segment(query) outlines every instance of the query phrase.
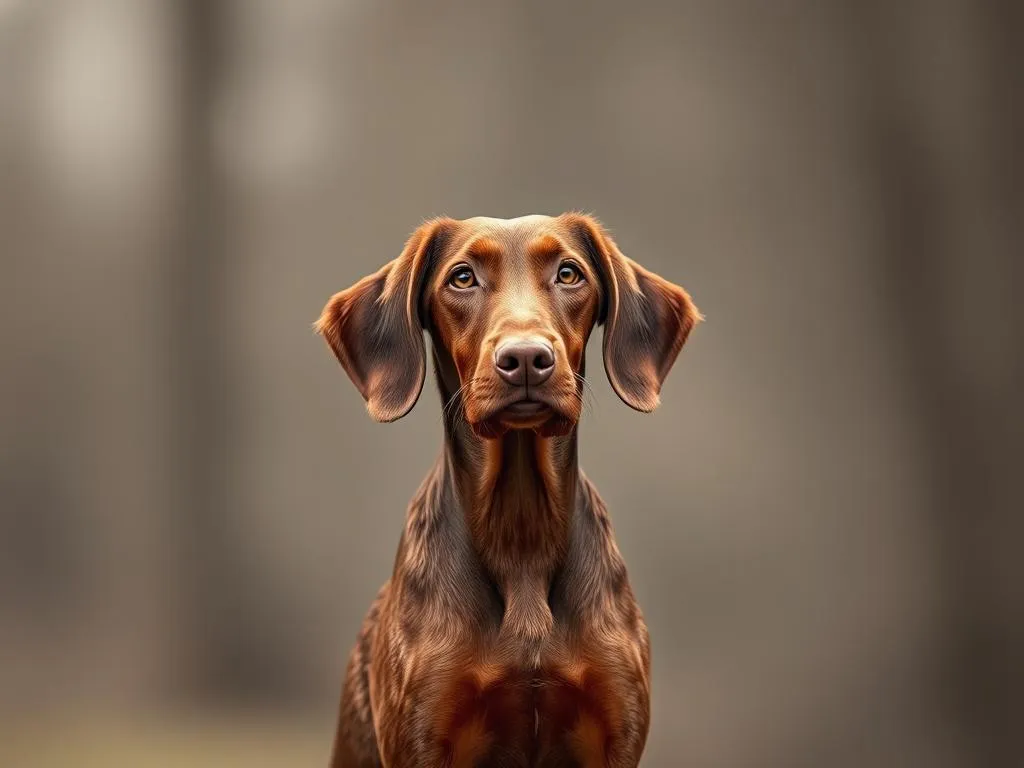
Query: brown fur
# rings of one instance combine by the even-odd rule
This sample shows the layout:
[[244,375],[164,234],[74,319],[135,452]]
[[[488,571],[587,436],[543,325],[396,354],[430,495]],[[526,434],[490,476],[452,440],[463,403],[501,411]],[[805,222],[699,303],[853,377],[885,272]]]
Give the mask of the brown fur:
[[[425,374],[424,330],[431,336],[437,382],[444,401],[445,445],[439,460],[411,502],[393,573],[366,618],[347,668],[331,765],[335,768],[445,768],[558,766],[625,768],[637,766],[646,740],[649,718],[650,658],[648,634],[613,537],[606,508],[577,465],[577,424],[582,410],[586,343],[595,325],[604,324],[604,363],[612,387],[627,404],[641,411],[654,410],[662,384],[699,315],[686,292],[626,258],[596,220],[580,213],[551,218],[433,220],[420,227],[397,259],[329,301],[317,325],[378,421],[393,421],[408,412],[418,399]],[[546,341],[554,351],[555,369],[547,381],[528,390],[511,386],[495,372],[495,349],[509,338]],[[537,413],[518,414],[505,409],[524,394],[545,404]],[[452,274],[469,267],[479,284],[465,289],[451,285]],[[556,278],[565,262],[580,272],[580,281],[571,285]]]

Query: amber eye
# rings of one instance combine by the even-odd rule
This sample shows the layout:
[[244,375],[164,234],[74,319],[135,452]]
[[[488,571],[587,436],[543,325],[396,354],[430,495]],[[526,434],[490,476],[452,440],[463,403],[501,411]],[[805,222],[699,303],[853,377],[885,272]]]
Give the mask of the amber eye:
[[448,282],[452,287],[459,289],[467,289],[477,285],[477,283],[474,272],[468,267],[462,266],[457,268],[452,274]]
[[559,267],[557,274],[557,282],[566,285],[574,285],[582,281],[583,277],[579,268],[569,262],[564,262]]

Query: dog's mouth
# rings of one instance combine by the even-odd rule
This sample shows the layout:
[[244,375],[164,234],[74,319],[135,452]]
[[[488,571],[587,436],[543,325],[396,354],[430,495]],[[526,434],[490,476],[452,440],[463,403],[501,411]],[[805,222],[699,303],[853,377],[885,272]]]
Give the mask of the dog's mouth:
[[527,398],[516,401],[505,406],[499,413],[499,417],[503,416],[515,419],[538,416],[546,411],[552,411],[551,406],[539,400],[531,399]]
[[551,405],[538,399],[528,398],[523,398],[507,404],[500,408],[492,418],[507,428],[516,429],[526,429],[539,427],[553,417],[555,412]]
[[472,426],[481,435],[487,437],[496,437],[510,430],[525,429],[532,429],[543,435],[555,435],[567,433],[576,422],[576,417],[566,411],[546,396],[531,392],[498,404],[489,410],[489,414]]

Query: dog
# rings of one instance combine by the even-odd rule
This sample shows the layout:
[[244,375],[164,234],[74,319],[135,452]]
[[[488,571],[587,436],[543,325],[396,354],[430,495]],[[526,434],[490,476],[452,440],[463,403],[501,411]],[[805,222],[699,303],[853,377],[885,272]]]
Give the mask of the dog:
[[658,406],[661,387],[690,333],[702,318],[687,292],[625,257],[597,218],[576,212],[553,217],[433,219],[416,229],[397,259],[330,299],[315,325],[364,399],[371,418],[388,423],[408,414],[420,395],[426,372],[425,332],[430,336],[437,385],[443,398],[444,445],[440,457],[410,504],[391,579],[382,587],[365,620],[346,669],[331,763],[332,768],[527,767],[632,768],[638,764],[648,735],[650,699],[650,649],[648,632],[613,535],[606,507],[577,464],[577,425],[585,402],[585,348],[593,328],[603,325],[603,362],[612,388],[627,405],[646,413]]

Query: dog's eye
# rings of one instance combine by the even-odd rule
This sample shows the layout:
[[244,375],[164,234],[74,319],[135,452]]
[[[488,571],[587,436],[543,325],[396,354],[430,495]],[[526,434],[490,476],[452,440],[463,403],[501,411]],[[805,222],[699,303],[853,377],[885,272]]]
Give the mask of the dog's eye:
[[459,289],[468,289],[478,284],[474,273],[469,267],[458,267],[452,274],[448,282],[453,287]]
[[582,281],[583,277],[581,272],[578,267],[569,262],[565,262],[559,266],[557,277],[557,282],[566,285],[573,285]]

